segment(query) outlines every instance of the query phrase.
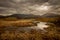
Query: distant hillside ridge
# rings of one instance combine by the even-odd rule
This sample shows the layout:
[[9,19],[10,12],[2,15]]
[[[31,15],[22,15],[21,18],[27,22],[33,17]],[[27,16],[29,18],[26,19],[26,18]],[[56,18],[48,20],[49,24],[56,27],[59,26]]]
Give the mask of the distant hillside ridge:
[[36,15],[30,14],[12,14],[14,15],[4,16],[0,15],[0,18],[6,18],[11,17],[22,18],[37,18],[42,17],[40,15]]
[[55,17],[59,17],[60,15],[58,14],[48,13],[41,16],[44,17],[49,17],[47,18]]

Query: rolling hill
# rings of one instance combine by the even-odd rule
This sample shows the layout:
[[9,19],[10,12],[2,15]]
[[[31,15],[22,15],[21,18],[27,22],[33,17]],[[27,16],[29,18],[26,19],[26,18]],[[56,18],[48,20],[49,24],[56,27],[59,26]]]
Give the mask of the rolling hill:
[[36,15],[30,14],[15,14],[8,16],[4,16],[0,15],[0,18],[7,18],[12,17],[20,19],[24,19],[35,18],[42,17],[40,15]]

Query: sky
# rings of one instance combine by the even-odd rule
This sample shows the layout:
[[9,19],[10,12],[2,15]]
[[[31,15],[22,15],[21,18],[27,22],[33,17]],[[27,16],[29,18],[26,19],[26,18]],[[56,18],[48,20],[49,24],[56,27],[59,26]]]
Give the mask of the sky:
[[0,0],[0,15],[7,16],[7,15],[18,14],[27,14],[40,15],[48,14],[49,13],[60,14],[60,0]]

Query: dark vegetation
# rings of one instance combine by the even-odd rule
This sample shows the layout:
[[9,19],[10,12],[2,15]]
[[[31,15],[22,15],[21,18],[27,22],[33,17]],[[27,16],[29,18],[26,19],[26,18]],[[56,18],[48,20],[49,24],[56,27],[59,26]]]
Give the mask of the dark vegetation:
[[60,26],[58,29],[58,27],[54,25],[52,27],[50,24],[50,27],[46,29],[45,28],[46,32],[44,31],[32,29],[30,31],[18,30],[14,29],[16,30],[8,30],[1,28],[0,31],[0,40],[60,40]]

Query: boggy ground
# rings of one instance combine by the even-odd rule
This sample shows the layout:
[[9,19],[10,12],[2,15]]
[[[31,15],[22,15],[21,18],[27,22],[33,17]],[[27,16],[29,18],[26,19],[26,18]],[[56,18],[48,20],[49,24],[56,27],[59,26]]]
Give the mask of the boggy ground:
[[51,24],[50,23],[50,27],[44,30],[47,30],[45,31],[32,29],[30,31],[18,30],[7,30],[4,28],[0,28],[1,29],[0,32],[0,40],[60,40],[60,26],[55,25]]

